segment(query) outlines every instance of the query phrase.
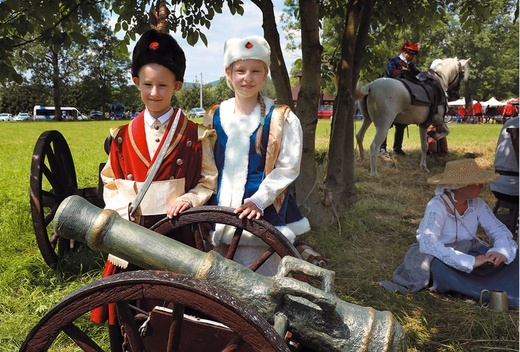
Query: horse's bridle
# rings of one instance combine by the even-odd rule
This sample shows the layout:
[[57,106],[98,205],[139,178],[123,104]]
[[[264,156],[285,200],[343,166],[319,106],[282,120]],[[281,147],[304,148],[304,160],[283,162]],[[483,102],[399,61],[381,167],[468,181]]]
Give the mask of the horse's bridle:
[[448,97],[451,98],[458,99],[460,96],[460,91],[459,93],[461,83],[464,78],[465,73],[464,68],[461,64],[462,63],[458,62],[458,70],[457,74],[452,81],[448,84],[447,93]]
[[[460,91],[460,85],[462,81],[464,78],[465,73],[464,68],[461,64],[462,63],[458,62],[458,69],[457,74],[453,79],[453,80],[448,83],[447,91],[446,91],[449,98],[458,99],[460,96],[459,89]],[[427,70],[433,73],[433,74],[442,79],[442,78],[439,73],[432,69]]]

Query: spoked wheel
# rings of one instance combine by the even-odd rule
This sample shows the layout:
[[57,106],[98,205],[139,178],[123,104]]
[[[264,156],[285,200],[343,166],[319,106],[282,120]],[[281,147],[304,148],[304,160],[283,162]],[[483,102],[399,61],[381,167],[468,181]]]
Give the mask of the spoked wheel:
[[[241,237],[245,231],[249,232],[263,241],[266,245],[265,250],[254,259],[249,267],[252,271],[256,271],[272,256],[276,253],[280,258],[287,255],[302,258],[297,250],[283,234],[272,225],[264,220],[257,220],[239,219],[237,215],[233,213],[233,208],[214,206],[203,206],[188,209],[172,219],[165,218],[153,225],[150,229],[167,236],[172,236],[178,228],[189,226],[193,235],[196,248],[203,251],[208,251],[207,242],[209,230],[216,224],[231,225],[234,229],[234,235],[227,252],[224,256],[228,259],[234,260],[239,244]],[[304,277],[299,279],[305,281]]]
[[70,240],[58,237],[53,231],[52,222],[58,207],[63,200],[70,195],[77,194],[89,199],[98,200],[97,187],[78,190],[76,175],[73,159],[68,145],[61,133],[55,130],[42,133],[37,142],[33,154],[31,166],[30,193],[30,199],[33,225],[38,246],[45,261],[49,266],[53,266],[59,258],[75,248],[77,244]]
[[[282,337],[277,334],[274,329],[258,312],[228,293],[205,282],[162,271],[141,270],[119,274],[99,280],[80,289],[56,305],[32,330],[19,351],[56,351],[64,349],[64,339],[70,346],[75,344],[85,351],[107,351],[106,342],[99,341],[84,328],[81,319],[88,319],[87,314],[94,308],[105,304],[116,303],[122,328],[126,337],[124,342],[129,351],[285,351],[290,351]],[[135,308],[136,300],[151,299],[161,302],[161,307],[156,307],[151,312]],[[193,316],[193,312],[201,313],[205,318]],[[60,340],[59,344],[53,345],[56,340]],[[142,319],[135,319],[141,315]]]

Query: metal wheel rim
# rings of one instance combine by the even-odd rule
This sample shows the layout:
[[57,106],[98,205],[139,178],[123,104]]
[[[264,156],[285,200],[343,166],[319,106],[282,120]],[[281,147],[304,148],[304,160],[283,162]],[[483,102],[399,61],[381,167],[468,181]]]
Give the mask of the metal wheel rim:
[[[172,219],[166,217],[153,225],[150,229],[164,235],[168,235],[175,230],[181,227],[191,225],[195,225],[203,223],[216,223],[234,226],[242,230],[248,231],[260,239],[278,254],[281,258],[288,255],[301,259],[301,256],[297,250],[283,234],[267,221],[263,220],[257,220],[239,219],[237,215],[233,212],[233,208],[217,206],[203,206],[188,209]],[[300,275],[299,280],[304,281],[308,281],[305,277]],[[258,268],[249,267],[255,272]],[[232,257],[227,259],[234,259]]]
[[[121,299],[128,300],[147,298],[159,298],[166,301],[179,303],[183,305],[203,312],[229,327],[256,351],[290,351],[282,338],[277,334],[273,328],[258,312],[228,293],[213,286],[202,280],[191,279],[181,275],[162,271],[141,270],[114,275],[94,282],[78,290],[67,297],[51,309],[30,332],[19,351],[40,351],[47,350],[55,340],[59,333],[74,330],[74,321],[94,308],[101,305],[116,302]],[[95,345],[86,346],[82,345],[82,351],[103,351]],[[77,340],[73,339],[78,345],[84,344],[87,339],[83,336]],[[218,317],[215,316],[218,311]]]
[[[31,165],[30,194],[30,200],[33,225],[38,246],[45,261],[49,266],[53,266],[63,254],[70,249],[70,241],[62,238],[54,238],[52,231],[52,222],[56,210],[63,199],[75,193],[77,186],[76,174],[72,157],[69,147],[62,134],[58,131],[53,130],[42,133],[37,142],[33,153]],[[44,179],[52,186],[49,190],[43,190]]]

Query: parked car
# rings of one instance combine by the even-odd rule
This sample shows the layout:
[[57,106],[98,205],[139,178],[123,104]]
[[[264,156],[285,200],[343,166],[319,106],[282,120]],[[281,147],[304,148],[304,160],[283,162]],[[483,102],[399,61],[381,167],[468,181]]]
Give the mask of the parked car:
[[129,119],[133,119],[139,115],[139,112],[135,110],[133,110],[127,113],[129,114],[127,115]]
[[190,110],[190,112],[189,116],[192,118],[197,117],[204,117],[205,113],[205,109],[201,108],[194,108]]
[[13,121],[29,121],[31,118],[31,116],[27,113],[20,112],[20,113],[13,118]]
[[126,117],[125,112],[125,107],[124,105],[119,103],[114,103],[116,104],[111,104],[110,109],[110,119],[113,120],[117,120],[122,119]]
[[0,113],[0,121],[11,121],[12,119],[12,115],[9,113]]
[[333,107],[330,105],[322,105],[318,107],[318,118],[324,118],[329,119],[332,117],[333,113]]
[[91,111],[89,114],[89,119],[94,120],[99,120],[103,118],[103,113],[100,111]]

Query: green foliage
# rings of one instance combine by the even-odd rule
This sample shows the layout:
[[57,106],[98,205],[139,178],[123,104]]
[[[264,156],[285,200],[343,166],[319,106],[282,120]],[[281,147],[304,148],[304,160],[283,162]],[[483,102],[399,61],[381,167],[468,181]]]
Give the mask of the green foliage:
[[[187,1],[175,0],[170,2],[169,7],[169,13],[167,19],[168,27],[176,32],[180,32],[182,37],[185,38],[190,45],[194,45],[200,40],[207,46],[207,39],[201,28],[210,29],[211,21],[216,13],[222,13],[222,7],[226,4],[232,14],[243,14],[243,1],[239,0],[221,0],[213,1],[195,0]],[[143,1],[137,4],[123,0],[117,0],[106,6],[119,15],[115,27],[115,31],[123,30],[125,33],[124,41],[129,44],[130,39],[135,39],[136,33],[142,33],[149,28],[149,21],[146,9],[153,5],[157,2],[149,0]]]
[[[16,71],[15,49],[24,49],[28,44],[36,42],[57,53],[76,45],[88,45],[88,26],[93,23],[101,23],[103,19],[103,13],[112,12],[118,16],[114,31],[125,31],[124,40],[114,47],[114,52],[119,55],[128,54],[127,45],[136,38],[136,34],[142,33],[149,28],[149,20],[147,10],[157,2],[150,0],[134,2],[124,0],[110,1],[84,1],[68,0],[64,1],[52,0],[47,1],[29,0],[22,2],[11,0],[0,2],[0,82],[6,82],[13,81],[19,83],[23,82],[23,75]],[[211,1],[197,0],[187,1],[175,0],[170,3],[171,10],[167,19],[169,27],[174,31],[178,31],[192,46],[200,40],[207,46],[207,39],[201,28],[209,29],[215,13],[221,13],[225,4],[233,14],[243,15],[242,0],[223,0]],[[24,55],[26,62],[31,62],[32,55]]]
[[[190,109],[196,107],[200,107],[200,86],[195,86],[191,88],[185,88],[176,93],[175,95],[177,98],[179,103],[179,107],[180,107],[188,113]],[[206,102],[207,94],[203,94],[203,107],[207,107]],[[207,93],[206,92],[203,88],[203,93]]]
[[[11,81],[22,82],[22,75],[14,69],[15,64],[14,57],[14,50],[25,46],[30,43],[37,42],[57,51],[68,48],[75,43],[86,43],[83,33],[83,25],[88,25],[92,19],[100,18],[100,7],[95,3],[83,3],[79,4],[75,1],[63,1],[52,0],[43,2],[36,0],[29,0],[24,2],[14,1],[5,1],[0,4],[0,47],[2,54],[0,61],[1,68],[0,73],[0,82]],[[30,56],[26,54],[25,58],[29,60]]]
[[[500,99],[505,99],[518,95],[518,25],[517,16],[518,4],[510,0],[494,0],[485,2],[459,1],[449,3],[445,5],[441,2],[406,2],[383,0],[376,2],[364,59],[360,74],[361,81],[368,82],[382,75],[388,58],[399,54],[399,47],[406,40],[421,42],[421,52],[414,62],[422,70],[427,70],[433,59],[449,57],[471,58],[470,65],[471,94],[475,99],[486,100],[494,96]],[[338,1],[327,1],[322,3],[320,10],[323,16],[322,49],[322,87],[326,93],[335,95],[336,91],[333,78],[339,61],[341,38],[345,24],[345,3]],[[293,18],[293,22],[285,22],[283,27],[289,29],[298,23]]]
[[[2,96],[1,104],[3,111],[31,111],[34,105],[49,105],[72,106],[76,107],[85,114],[92,110],[108,111],[109,105],[114,102],[120,102],[130,106],[139,106],[139,99],[135,89],[130,90],[126,89],[130,62],[129,55],[117,55],[117,49],[121,42],[108,27],[108,23],[103,20],[88,28],[89,39],[86,43],[78,37],[86,38],[82,33],[71,32],[77,41],[66,48],[62,48],[58,51],[53,50],[53,46],[45,46],[37,42],[26,44],[23,49],[17,50],[22,57],[17,63],[17,69],[21,72],[25,72],[24,80],[29,82],[20,86],[8,84]],[[26,93],[23,95],[18,94],[22,89]],[[129,91],[122,96],[121,90]]]
[[51,95],[48,87],[40,86],[33,86],[25,85],[11,84],[5,89],[3,89],[0,97],[0,110],[6,113],[10,113],[14,115],[20,112],[27,112],[32,114],[33,108],[35,104],[46,105],[52,105]]
[[212,94],[216,100],[215,105],[217,102],[219,103],[230,98],[234,96],[234,92],[227,86],[225,77],[221,77],[218,84],[212,87],[211,90]]

